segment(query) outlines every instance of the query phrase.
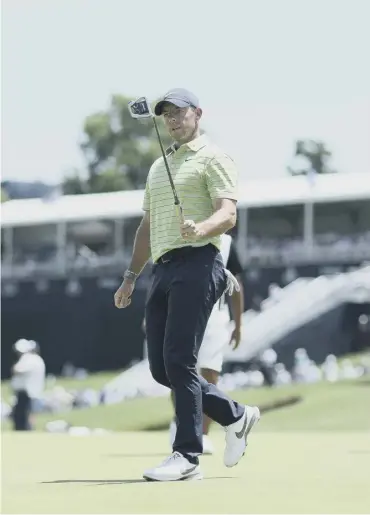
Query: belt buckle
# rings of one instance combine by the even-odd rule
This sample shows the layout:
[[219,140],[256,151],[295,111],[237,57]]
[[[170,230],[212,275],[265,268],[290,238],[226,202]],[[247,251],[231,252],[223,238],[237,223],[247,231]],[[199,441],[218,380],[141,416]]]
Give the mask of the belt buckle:
[[162,257],[161,256],[160,261],[163,265],[164,264],[170,262],[170,259],[165,259]]

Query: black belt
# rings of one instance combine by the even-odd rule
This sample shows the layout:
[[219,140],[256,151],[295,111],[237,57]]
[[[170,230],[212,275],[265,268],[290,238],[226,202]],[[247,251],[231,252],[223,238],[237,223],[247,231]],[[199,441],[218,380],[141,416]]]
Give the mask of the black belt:
[[213,248],[216,253],[219,250],[212,244],[210,243],[203,246],[197,246],[199,247],[191,246],[187,246],[171,250],[162,255],[156,262],[156,264],[163,264],[185,257],[190,254],[196,252],[209,248]]

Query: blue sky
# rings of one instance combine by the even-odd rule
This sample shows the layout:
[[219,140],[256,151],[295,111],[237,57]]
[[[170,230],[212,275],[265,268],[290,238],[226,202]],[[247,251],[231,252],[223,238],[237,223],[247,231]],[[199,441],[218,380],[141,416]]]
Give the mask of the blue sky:
[[2,0],[2,179],[41,180],[55,183],[71,168],[85,166],[78,145],[84,118],[92,112],[106,108],[111,94],[120,93],[135,96],[147,95],[151,100],[172,87],[187,87],[199,95],[204,111],[204,127],[212,137],[236,159],[244,179],[285,174],[295,138],[323,138],[334,153],[333,165],[343,172],[370,172],[370,70],[369,63],[370,33],[368,26],[370,3],[366,0],[231,0],[214,3],[209,0],[188,0],[181,3],[165,0]]

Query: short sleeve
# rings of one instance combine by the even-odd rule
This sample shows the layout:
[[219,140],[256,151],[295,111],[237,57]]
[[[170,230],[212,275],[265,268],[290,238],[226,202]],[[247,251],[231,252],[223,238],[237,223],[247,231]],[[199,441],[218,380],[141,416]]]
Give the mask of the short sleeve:
[[145,211],[150,211],[150,195],[149,182],[149,178],[148,176],[146,183],[145,191],[144,196],[143,204],[142,205],[142,209]]
[[228,198],[233,200],[237,200],[237,185],[238,173],[234,161],[226,154],[218,154],[210,160],[206,167],[205,173],[208,190],[212,199],[221,198]]

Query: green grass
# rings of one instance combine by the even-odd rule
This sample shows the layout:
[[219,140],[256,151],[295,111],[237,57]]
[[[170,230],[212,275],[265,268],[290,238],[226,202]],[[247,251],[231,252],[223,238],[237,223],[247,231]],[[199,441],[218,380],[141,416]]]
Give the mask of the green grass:
[[[265,513],[369,513],[370,491],[367,484],[370,459],[370,381],[368,376],[362,380],[271,388],[261,388],[230,392],[233,398],[246,403],[257,404],[264,408],[260,423],[252,435],[246,456],[236,468],[226,469],[222,463],[224,433],[216,424],[212,426],[211,435],[217,454],[200,458],[205,480],[176,483],[147,483],[142,480],[143,471],[162,460],[170,452],[167,431],[144,431],[150,427],[166,427],[173,415],[169,398],[137,399],[117,404],[54,414],[41,414],[36,417],[36,428],[42,431],[47,421],[62,418],[73,424],[111,429],[118,432],[109,435],[81,437],[38,432],[28,433],[2,432],[2,513]],[[67,388],[99,388],[111,378],[113,374],[97,374],[83,381],[57,380]],[[266,410],[271,404],[293,397],[301,398],[300,402],[282,408]],[[4,424],[3,429],[9,429],[9,424]]]
[[[302,401],[293,405],[269,411],[264,414],[264,422],[262,430],[269,431],[323,431],[370,430],[370,382],[368,378],[362,380],[333,383],[319,383],[311,385],[295,385],[278,388],[261,388],[229,392],[233,398],[244,403],[256,404],[263,408],[275,402],[281,401],[290,397],[299,396]],[[102,405],[91,408],[80,409],[54,414],[40,414],[35,417],[35,428],[40,431],[44,429],[47,422],[52,420],[63,419],[73,425],[92,427],[100,427],[116,431],[130,431],[150,429],[167,426],[172,416],[172,408],[169,398],[144,398],[126,401],[122,403],[113,405]],[[3,430],[10,430],[10,423],[6,421],[3,425]]]
[[[322,382],[311,385],[292,385],[276,388],[263,387],[230,392],[231,397],[243,403],[256,404],[263,409],[274,403],[279,402],[291,397],[299,397],[301,402],[265,413],[263,429],[267,431],[319,431],[370,430],[370,410],[365,407],[369,406],[370,392],[370,377],[358,380],[329,383]],[[172,407],[168,397],[160,398],[140,398],[113,405],[105,405],[50,414],[50,413],[35,415],[34,420],[36,431],[43,431],[47,422],[58,419],[63,419],[73,425],[85,426],[93,428],[100,427],[115,431],[131,431],[164,428],[169,422],[172,416]],[[79,389],[89,387],[99,389],[116,375],[111,373],[93,374],[84,380],[58,379],[57,384],[68,389]],[[10,392],[8,383],[2,383],[2,398],[9,399]],[[12,428],[8,420],[1,425],[4,432]]]
[[[309,432],[293,432],[279,433],[266,431],[267,420],[263,417],[255,432],[251,436],[247,454],[236,468],[228,469],[222,465],[223,434],[215,430],[213,437],[216,448],[216,455],[202,457],[201,464],[205,476],[204,480],[172,483],[147,483],[142,480],[143,470],[160,462],[168,452],[168,435],[164,432],[131,432],[105,436],[78,437],[37,433],[6,433],[2,435],[2,513],[77,513],[175,513],[368,513],[370,502],[370,490],[368,486],[370,447],[370,435],[365,432]],[[343,409],[343,417],[352,415]]]
[[[56,384],[69,390],[81,390],[87,388],[92,388],[96,390],[99,390],[107,383],[118,376],[118,375],[125,370],[119,370],[111,372],[90,373],[85,379],[77,379],[60,377],[56,378]],[[342,358],[338,359],[339,364],[344,359],[349,358],[354,364],[358,364],[365,356],[370,363],[370,352],[364,352],[362,353],[356,353],[347,355]],[[1,397],[7,401],[11,398],[12,394],[10,385],[10,381],[1,381]]]

